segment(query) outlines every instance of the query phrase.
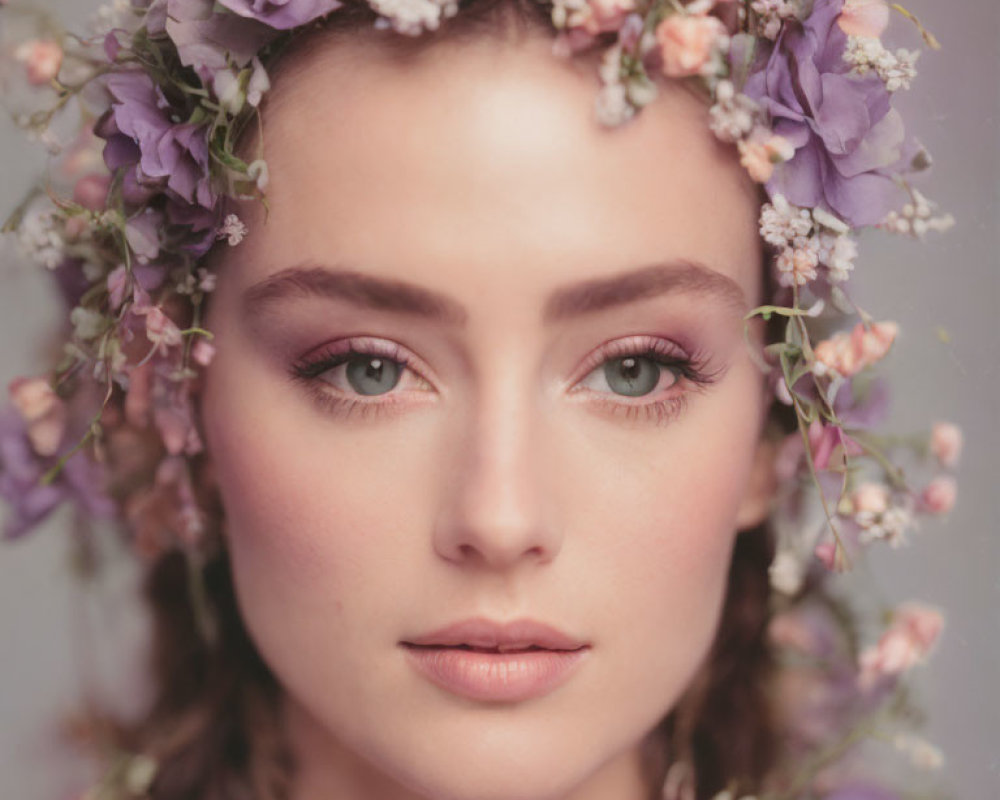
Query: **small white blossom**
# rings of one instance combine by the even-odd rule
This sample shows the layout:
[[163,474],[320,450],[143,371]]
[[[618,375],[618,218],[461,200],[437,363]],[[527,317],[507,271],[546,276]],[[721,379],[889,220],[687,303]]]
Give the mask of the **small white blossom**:
[[138,15],[133,9],[131,0],[112,0],[99,7],[92,18],[90,25],[92,32],[97,36],[103,37],[112,30],[120,28],[131,29],[130,23],[137,23]]
[[459,10],[456,0],[370,0],[369,5],[381,16],[376,22],[376,28],[381,29],[391,28],[401,34],[415,36],[426,30],[437,30],[442,19],[453,16]]
[[74,328],[74,337],[82,341],[89,341],[100,335],[108,325],[105,317],[96,311],[78,305],[70,312],[70,321]]
[[908,757],[913,765],[919,769],[928,770],[939,770],[944,764],[944,756],[941,750],[926,740],[913,734],[900,733],[894,737],[893,744],[896,750]]
[[205,293],[211,293],[216,287],[217,279],[217,275],[204,268],[199,268],[198,273],[199,280],[198,287],[199,290]]
[[622,124],[632,118],[636,112],[635,107],[630,103],[626,87],[620,83],[613,83],[603,86],[597,95],[595,103],[595,113],[598,121],[605,126],[614,127]]
[[834,282],[843,282],[849,279],[850,274],[854,267],[854,262],[858,255],[858,249],[857,242],[848,235],[834,235],[823,231],[819,236],[819,260],[829,268],[828,278]]
[[248,231],[247,227],[239,218],[236,214],[228,214],[218,231],[216,238],[220,240],[227,239],[229,245],[234,247],[241,243],[245,237]]
[[912,51],[900,48],[894,54],[886,49],[878,38],[862,36],[850,36],[844,55],[845,61],[853,66],[853,72],[862,76],[874,71],[883,81],[889,93],[901,89],[909,89],[917,73],[915,65],[920,51]]
[[771,202],[763,206],[760,218],[760,232],[765,241],[777,248],[786,248],[811,236],[814,227],[814,223],[809,211],[790,204],[784,196],[779,194],[774,197]]
[[886,541],[891,547],[896,548],[905,543],[907,532],[915,526],[915,518],[911,509],[897,503],[893,503],[884,510],[870,509],[865,509],[858,511],[854,514],[854,520],[862,530],[859,535],[859,539],[864,545],[876,540]]
[[795,553],[788,549],[782,549],[777,552],[768,570],[770,584],[777,591],[787,595],[793,595],[799,591],[805,579],[806,566],[801,558]]
[[49,269],[55,269],[63,262],[66,243],[62,235],[56,228],[57,215],[50,210],[37,208],[25,214],[17,231],[16,243],[19,252],[25,257]]
[[905,205],[901,212],[892,211],[887,216],[877,227],[894,234],[907,235],[922,241],[928,232],[945,232],[955,225],[955,218],[950,214],[931,216],[937,206],[929,200],[916,189],[911,189],[912,202]]
[[749,135],[754,128],[759,111],[759,105],[746,95],[736,94],[732,82],[724,80],[717,85],[715,97],[716,101],[710,110],[710,128],[720,140],[732,143],[740,140]]
[[764,37],[772,40],[776,39],[781,29],[783,22],[787,19],[801,18],[803,9],[801,0],[754,0],[751,4],[751,9],[759,15],[762,25],[761,32]]

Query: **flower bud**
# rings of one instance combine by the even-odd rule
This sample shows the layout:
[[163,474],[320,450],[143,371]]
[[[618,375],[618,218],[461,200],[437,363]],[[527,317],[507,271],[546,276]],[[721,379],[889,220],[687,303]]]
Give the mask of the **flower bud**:
[[921,504],[924,510],[932,514],[947,514],[954,508],[957,496],[957,483],[951,476],[940,476],[930,482],[921,494]]
[[932,429],[930,447],[932,453],[945,468],[955,468],[961,453],[963,442],[962,430],[955,424],[947,422],[937,422]]
[[29,83],[36,86],[47,84],[57,76],[63,60],[63,51],[60,45],[52,40],[36,40],[26,42],[19,46],[15,52],[15,58],[25,65]]

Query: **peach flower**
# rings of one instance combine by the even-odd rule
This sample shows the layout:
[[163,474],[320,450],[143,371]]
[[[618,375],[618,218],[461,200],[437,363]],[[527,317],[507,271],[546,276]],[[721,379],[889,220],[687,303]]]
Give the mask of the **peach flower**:
[[746,168],[751,178],[758,183],[766,183],[771,179],[776,164],[789,160],[793,157],[795,152],[794,148],[788,140],[781,136],[772,134],[768,131],[765,135],[754,134],[747,140],[738,143],[741,165]]
[[863,323],[858,323],[850,333],[841,332],[828,339],[819,342],[814,348],[815,357],[819,367],[818,374],[833,371],[845,377],[850,377],[885,357],[898,334],[898,325],[894,322],[873,323],[867,330]]
[[27,425],[27,435],[32,447],[38,455],[45,457],[54,455],[57,451],[65,431],[67,420],[67,410],[63,401],[59,398],[45,379],[20,377],[14,379],[9,385],[8,389],[11,402]]
[[884,0],[845,0],[843,9],[838,19],[838,25],[849,36],[858,36],[872,38],[879,38],[885,30],[889,23],[890,9],[888,3]]
[[710,64],[714,49],[727,38],[726,29],[720,20],[712,16],[675,13],[667,17],[656,27],[656,35],[663,61],[663,72],[670,77],[686,77],[702,74]]
[[880,678],[898,676],[924,660],[931,650],[939,637],[944,625],[944,618],[938,610],[912,602],[899,606],[894,613],[891,625],[883,634],[878,643],[862,652],[859,661],[859,684],[864,688],[872,688]]
[[888,510],[890,496],[888,487],[882,484],[868,482],[859,486],[851,495],[851,502],[855,513],[865,512],[873,514],[881,514]]

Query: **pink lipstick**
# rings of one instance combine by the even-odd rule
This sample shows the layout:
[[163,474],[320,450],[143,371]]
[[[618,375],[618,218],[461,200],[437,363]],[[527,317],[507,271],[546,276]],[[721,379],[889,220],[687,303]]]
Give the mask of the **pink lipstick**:
[[567,680],[589,652],[589,644],[569,636],[554,628],[531,620],[518,620],[503,624],[480,618],[463,621],[401,643],[411,664],[425,677],[445,690],[475,700],[499,702],[517,702],[542,696],[552,691]]

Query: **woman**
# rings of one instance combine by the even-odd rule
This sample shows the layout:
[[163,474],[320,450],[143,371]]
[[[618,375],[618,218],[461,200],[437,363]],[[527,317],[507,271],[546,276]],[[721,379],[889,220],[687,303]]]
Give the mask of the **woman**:
[[[777,529],[764,523],[771,510],[787,521],[802,495],[795,474],[811,473],[842,520],[805,547],[839,568],[869,541],[902,536],[903,489],[854,480],[847,468],[873,448],[859,433],[863,396],[845,382],[887,352],[895,329],[865,319],[850,336],[808,343],[802,323],[842,280],[851,269],[850,227],[883,222],[891,206],[888,167],[911,167],[919,155],[898,138],[891,163],[868,163],[864,181],[831,181],[806,217],[758,185],[772,180],[794,193],[809,148],[758,67],[735,99],[718,83],[721,47],[737,64],[729,35],[751,24],[774,57],[819,41],[809,59],[823,71],[824,51],[879,26],[880,4],[816,6],[811,15],[762,6],[749,19],[708,3],[639,13],[632,5],[565,8],[478,0],[453,17],[451,7],[231,2],[216,17],[199,3],[149,3],[137,35],[112,32],[107,40],[109,110],[95,124],[113,180],[75,183],[77,216],[92,221],[59,269],[77,339],[96,345],[97,425],[75,424],[86,446],[96,440],[115,503],[138,551],[149,560],[157,698],[142,719],[107,732],[127,756],[99,790],[153,797],[589,798],[712,797],[725,790],[773,796],[877,797],[857,768],[824,754],[898,699],[899,654],[913,663],[931,647],[941,622],[928,609],[903,609],[881,645],[854,664],[854,636],[835,627],[820,573],[787,541],[772,565]],[[48,468],[19,517],[26,527],[58,479],[99,508],[95,482],[62,445],[74,410],[35,382],[14,385],[14,432]],[[821,674],[795,673],[840,707],[806,731],[783,705],[796,686],[773,664],[773,639],[825,664]],[[117,235],[128,259],[99,275],[100,300],[70,276],[106,256]],[[890,79],[871,75],[868,146],[882,145],[896,118],[875,112]],[[662,74],[623,66],[631,48],[651,58]],[[708,76],[714,106],[679,82]],[[64,380],[86,398],[89,382],[74,363]],[[564,25],[558,43],[576,58],[554,59],[552,17]],[[801,432],[786,440],[775,476],[776,441],[800,418]],[[597,109],[604,128],[591,116],[596,69],[604,82]],[[250,48],[264,25],[290,32]],[[753,125],[762,109],[786,127]],[[770,598],[769,575],[786,600]],[[776,297],[779,309],[753,312]]]

